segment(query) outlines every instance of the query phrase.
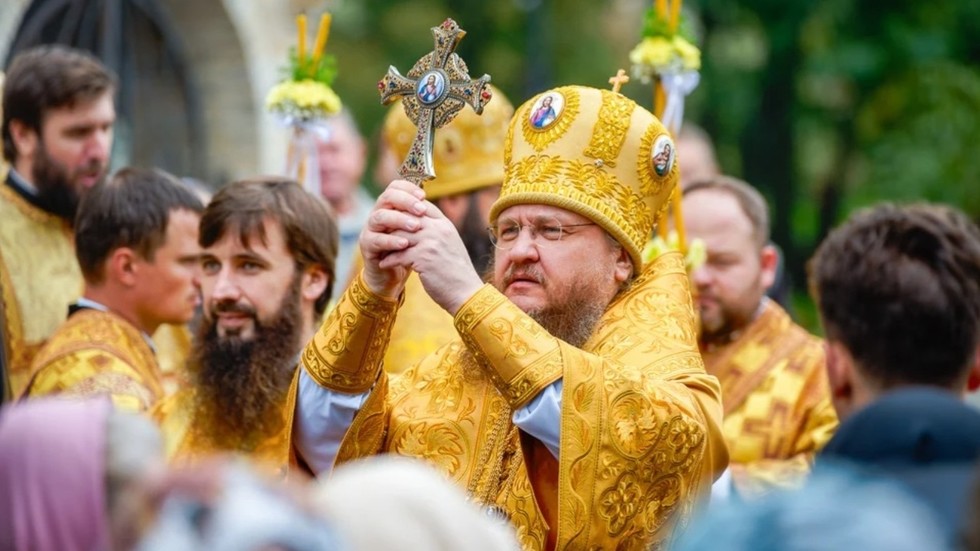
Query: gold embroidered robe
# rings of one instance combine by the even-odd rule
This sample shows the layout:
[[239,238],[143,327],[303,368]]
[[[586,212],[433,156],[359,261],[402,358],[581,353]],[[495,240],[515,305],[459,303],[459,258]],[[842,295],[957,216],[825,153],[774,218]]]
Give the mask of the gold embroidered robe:
[[0,184],[0,284],[3,302],[4,346],[10,395],[14,397],[22,395],[30,377],[32,360],[47,339],[66,318],[68,306],[80,297],[83,287],[83,280],[75,257],[71,227],[66,221],[31,204],[6,185]]
[[399,309],[400,315],[396,317],[391,330],[390,341],[384,357],[384,369],[390,375],[397,374],[413,366],[440,347],[457,337],[452,316],[440,306],[426,293],[419,277],[413,271],[406,283],[404,294],[404,302]]
[[[453,317],[434,301],[426,292],[417,274],[412,272],[406,282],[403,303],[392,327],[388,346],[384,358],[384,369],[390,375],[398,374],[413,366],[440,347],[457,337]],[[363,266],[363,261],[359,248],[355,254],[352,274],[359,274]],[[342,282],[347,286],[351,285],[351,279]]]
[[223,449],[214,446],[206,436],[209,426],[195,415],[196,389],[192,386],[186,386],[161,400],[151,412],[151,417],[159,424],[164,439],[165,455],[171,463],[194,462],[215,454],[233,453],[241,456],[253,463],[266,474],[285,477],[291,467],[296,467],[295,456],[292,451],[290,439],[298,380],[298,369],[294,374],[282,412],[283,428],[277,433],[254,444],[242,443],[240,449]]
[[157,352],[157,361],[161,375],[164,393],[168,396],[189,385],[189,376],[186,369],[186,364],[191,352],[192,342],[191,332],[187,325],[162,324],[154,333],[152,338]]
[[732,343],[702,351],[707,371],[716,376],[721,384],[724,409],[724,434],[728,445],[735,488],[744,495],[756,495],[777,487],[798,485],[809,471],[814,455],[831,437],[838,423],[832,404],[825,369],[825,357],[822,341],[794,323],[784,310],[773,301],[767,301],[761,313]]
[[71,316],[60,326],[36,355],[31,370],[33,375],[26,391],[27,396],[35,397],[53,394],[84,396],[106,393],[110,396],[116,407],[137,412],[148,411],[163,395],[161,376],[153,351],[138,329],[115,314],[92,309],[83,309]]
[[[390,382],[380,365],[398,305],[369,293],[359,279],[352,284],[302,355],[303,367],[317,383],[333,391],[370,394],[340,446],[337,463],[386,451],[428,460],[482,503],[500,508],[510,518],[525,549],[660,549],[669,544],[674,527],[685,524],[714,477],[727,466],[727,455],[720,430],[721,410],[717,381],[705,373],[695,339],[695,322],[686,275],[679,254],[669,253],[650,264],[631,286],[608,308],[590,341],[580,350],[552,336],[495,289],[486,285],[465,303],[454,319],[460,336]],[[563,379],[559,461],[540,442],[523,434],[511,423],[513,413],[558,379]]]

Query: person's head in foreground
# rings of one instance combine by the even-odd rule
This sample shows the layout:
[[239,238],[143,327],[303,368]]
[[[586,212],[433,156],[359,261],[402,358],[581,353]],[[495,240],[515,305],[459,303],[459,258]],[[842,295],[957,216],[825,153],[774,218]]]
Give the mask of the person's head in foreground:
[[776,492],[749,502],[729,502],[710,509],[701,517],[695,519],[673,549],[677,551],[828,551],[851,550],[874,551],[952,551],[945,543],[942,531],[937,527],[931,512],[896,486],[882,481],[867,481],[846,470],[815,473],[802,489]]
[[143,490],[143,479],[163,468],[162,443],[157,428],[145,418],[114,410],[108,398],[74,400],[44,398],[6,405],[0,413],[0,549],[16,551],[59,551],[128,550],[139,540],[146,519],[152,517],[152,504]]
[[380,456],[340,466],[331,477],[320,484],[314,502],[323,517],[338,530],[338,539],[349,551],[400,550],[454,551],[461,549],[476,551],[515,551],[519,548],[511,527],[503,520],[468,500],[463,492],[428,465],[419,461],[395,456]]
[[842,419],[891,389],[914,385],[938,387],[962,395],[980,383],[980,229],[958,210],[945,206],[924,204],[904,206],[885,204],[858,212],[823,241],[809,265],[810,286],[817,303],[827,342],[827,366],[835,407]]

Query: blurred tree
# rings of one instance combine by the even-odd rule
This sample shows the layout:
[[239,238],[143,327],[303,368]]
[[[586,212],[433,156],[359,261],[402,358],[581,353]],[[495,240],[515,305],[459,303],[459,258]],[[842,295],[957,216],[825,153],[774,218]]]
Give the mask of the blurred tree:
[[[805,262],[820,239],[851,209],[883,199],[924,199],[949,202],[980,218],[979,167],[974,151],[980,135],[980,43],[980,3],[975,0],[940,0],[932,3],[876,0],[742,0],[689,0],[684,4],[703,49],[702,84],[689,99],[688,117],[701,123],[715,139],[723,169],[760,187],[773,205],[773,237],[784,249],[791,278],[803,289]],[[628,50],[640,37],[641,18],[621,15],[639,12],[651,3],[646,0],[505,0],[497,3],[474,0],[332,0],[324,3],[335,15],[330,49],[337,54],[340,68],[336,88],[368,134],[379,125],[385,111],[379,104],[374,86],[390,63],[404,72],[433,45],[428,29],[451,16],[469,33],[458,48],[474,76],[485,73],[516,103],[555,84],[578,83],[602,86],[618,66],[626,66]],[[650,87],[631,82],[623,91],[649,107]]]
[[980,4],[973,0],[946,0],[935,3],[837,0],[782,2],[775,0],[746,0],[737,4],[716,0],[690,4],[703,20],[706,40],[702,86],[692,99],[691,114],[715,136],[724,169],[758,186],[772,200],[774,240],[783,246],[794,281],[803,282],[803,264],[821,238],[850,210],[882,199],[948,201],[976,217],[980,214],[980,166],[974,153],[980,131],[980,46],[974,38],[980,31]]
[[[379,103],[375,85],[391,64],[404,74],[423,55],[433,48],[430,30],[448,16],[454,18],[467,33],[456,50],[467,63],[472,77],[490,73],[494,82],[516,105],[536,93],[560,83],[586,83],[604,85],[617,66],[626,66],[626,51],[615,51],[600,22],[609,7],[589,0],[508,0],[497,2],[474,0],[414,0],[410,2],[391,0],[338,1],[322,3],[333,13],[334,29],[327,49],[338,58],[338,76],[334,87],[369,136],[377,129],[386,111]],[[633,33],[632,25],[618,25],[617,31]]]

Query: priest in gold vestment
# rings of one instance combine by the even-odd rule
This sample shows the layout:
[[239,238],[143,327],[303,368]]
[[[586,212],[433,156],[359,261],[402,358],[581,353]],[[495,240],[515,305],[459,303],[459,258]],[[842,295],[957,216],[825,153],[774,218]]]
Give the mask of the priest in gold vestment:
[[265,177],[231,183],[222,188],[207,206],[200,222],[200,285],[204,309],[189,368],[191,384],[157,404],[152,416],[161,424],[168,458],[174,461],[193,461],[212,453],[237,453],[256,461],[266,472],[284,474],[291,460],[289,441],[295,392],[287,392],[296,379],[299,352],[317,327],[331,295],[338,238],[337,224],[327,204],[303,190],[295,181],[281,178]]
[[[302,354],[294,435],[298,454],[317,475],[325,476],[338,463],[385,451],[424,459],[469,492],[472,498],[511,520],[525,549],[662,549],[670,544],[675,528],[684,526],[713,480],[728,464],[721,432],[721,406],[717,379],[705,373],[697,348],[695,320],[682,258],[671,252],[644,266],[639,253],[678,178],[672,153],[665,170],[655,171],[653,155],[672,143],[668,132],[653,115],[618,93],[569,85],[540,94],[519,108],[508,129],[502,194],[489,213],[495,248],[492,284],[484,284],[468,257],[454,226],[413,184],[395,180],[380,197],[361,241],[364,268]],[[409,269],[417,272],[427,293],[453,316],[458,337],[401,374],[388,378],[382,363]],[[557,113],[552,121],[534,123],[533,113],[546,97]]]
[[694,183],[684,190],[683,208],[688,236],[704,240],[708,260],[692,273],[702,325],[701,346],[706,369],[720,380],[725,414],[724,431],[731,458],[730,476],[714,488],[718,496],[734,491],[747,497],[777,488],[798,485],[809,471],[815,453],[830,439],[837,424],[826,375],[823,342],[792,321],[786,311],[763,295],[775,276],[776,254],[769,241],[768,211],[764,198],[748,184],[728,177],[720,176]]
[[105,393],[111,396],[116,406],[135,411],[146,411],[164,396],[162,376],[150,336],[164,323],[183,324],[191,320],[199,300],[194,281],[198,266],[199,248],[197,241],[198,222],[203,206],[198,198],[174,177],[161,171],[127,168],[116,172],[107,183],[96,186],[82,200],[75,222],[76,257],[86,282],[82,298],[72,307],[69,319],[58,328],[34,359],[26,392],[31,397],[58,394],[81,396]]
[[19,53],[9,67],[4,84],[2,131],[4,156],[11,165],[0,191],[0,290],[2,294],[3,354],[7,376],[5,387],[8,398],[20,395],[29,379],[31,361],[44,342],[65,318],[68,306],[80,296],[83,284],[73,251],[71,224],[80,196],[106,174],[115,115],[112,97],[115,89],[115,77],[92,55],[60,46],[42,46]]
[[[81,296],[84,283],[74,252],[72,224],[80,197],[106,175],[113,140],[115,76],[90,54],[61,46],[44,45],[19,53],[10,65],[4,82],[2,126],[3,156],[11,164],[0,186],[0,331],[2,338],[3,382],[0,400],[22,395],[31,375],[31,363],[43,344],[65,319],[70,305]],[[184,326],[162,325],[156,337],[158,356],[169,366],[180,365],[187,353]]]
[[[515,109],[502,92],[491,85],[493,99],[479,115],[469,109],[461,111],[450,123],[435,132],[433,147],[434,170],[438,176],[425,184],[426,198],[434,203],[453,223],[459,231],[470,258],[479,274],[484,272],[492,255],[492,246],[488,239],[486,228],[490,205],[497,199],[504,176],[503,153],[506,130]],[[428,296],[416,274],[411,274],[406,283],[403,304],[393,326],[384,362],[385,369],[390,374],[401,373],[456,336],[452,317]],[[385,142],[385,152],[399,159],[405,158],[416,134],[415,126],[405,114],[402,103],[398,102],[391,107],[382,127],[382,137]],[[358,254],[357,266],[362,265]]]

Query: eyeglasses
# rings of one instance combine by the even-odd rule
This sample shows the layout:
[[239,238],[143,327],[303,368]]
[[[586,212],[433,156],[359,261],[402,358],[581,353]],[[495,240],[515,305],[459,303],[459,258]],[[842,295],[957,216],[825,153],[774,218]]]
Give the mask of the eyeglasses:
[[[496,247],[503,250],[511,249],[516,243],[523,229],[529,229],[532,241],[540,245],[544,245],[560,241],[566,233],[567,228],[590,226],[596,225],[595,223],[563,224],[556,218],[552,217],[539,218],[532,224],[522,225],[513,220],[506,220],[498,221],[498,224],[487,228],[491,242]],[[542,239],[538,240],[539,235]]]

